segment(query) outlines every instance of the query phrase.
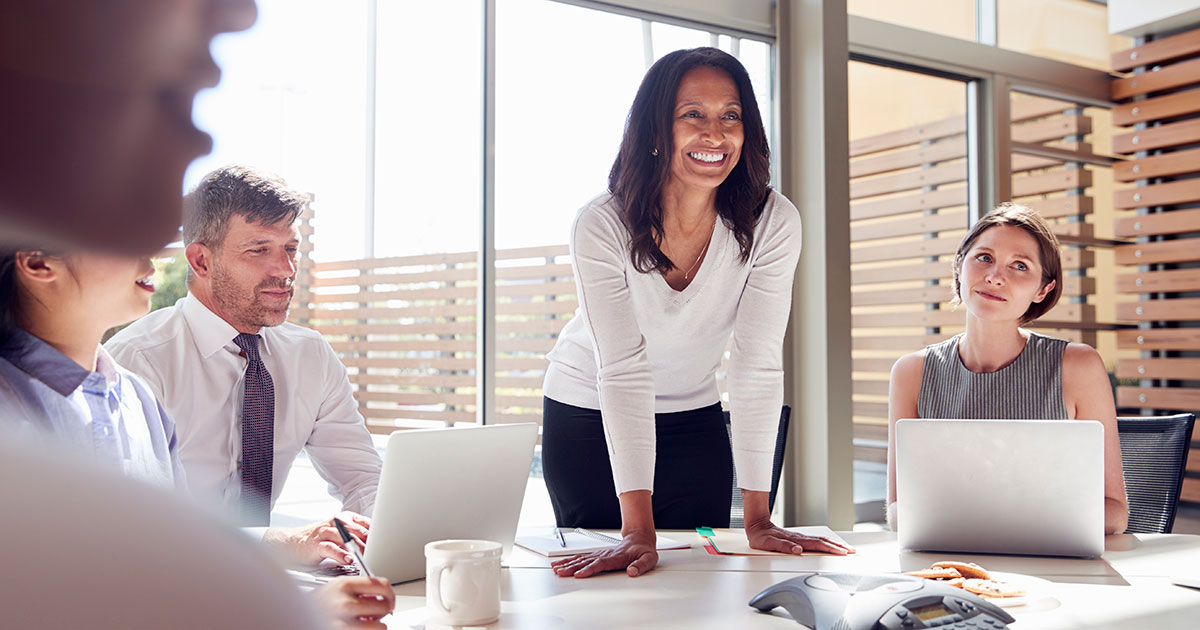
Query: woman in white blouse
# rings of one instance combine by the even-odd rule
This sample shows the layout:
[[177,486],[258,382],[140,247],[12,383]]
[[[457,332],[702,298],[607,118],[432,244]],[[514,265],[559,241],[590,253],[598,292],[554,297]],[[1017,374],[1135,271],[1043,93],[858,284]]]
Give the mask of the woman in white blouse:
[[[850,550],[832,541],[787,532],[771,523],[768,502],[774,444],[783,397],[781,350],[801,242],[799,211],[769,185],[769,149],[749,77],[737,59],[712,47],[668,53],[647,72],[631,107],[619,153],[610,173],[609,189],[578,211],[569,240],[580,306],[553,348],[544,384],[543,471],[559,527],[621,528],[623,542],[608,549],[555,562],[557,574],[587,577],[599,572],[624,569],[631,577],[643,574],[656,566],[655,528],[728,527],[733,466],[743,493],[747,537],[754,548],[795,553],[808,549],[844,554]],[[727,380],[733,439],[732,450],[726,433],[715,376],[730,335],[733,341]]]

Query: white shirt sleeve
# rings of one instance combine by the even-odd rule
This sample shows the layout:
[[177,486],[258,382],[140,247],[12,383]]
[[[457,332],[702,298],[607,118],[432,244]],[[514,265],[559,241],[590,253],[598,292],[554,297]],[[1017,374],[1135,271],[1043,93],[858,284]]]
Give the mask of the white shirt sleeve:
[[343,502],[343,509],[370,516],[373,510],[382,463],[362,416],[358,411],[346,370],[327,343],[322,342],[321,360],[324,364],[325,378],[325,393],[305,448],[316,470],[329,484],[330,493]]
[[597,386],[616,493],[653,489],[656,447],[655,430],[655,389],[644,338],[638,326],[625,272],[628,236],[618,219],[600,212],[589,206],[577,216],[571,231],[570,249],[580,308],[594,349],[597,372]]
[[801,225],[799,211],[781,195],[774,194],[775,206],[763,220],[770,220],[755,246],[759,253],[753,259],[750,274],[739,301],[735,320],[727,383],[729,395],[733,454],[739,487],[753,491],[770,491],[773,454],[783,394],[782,345],[791,305],[793,280],[801,248]]

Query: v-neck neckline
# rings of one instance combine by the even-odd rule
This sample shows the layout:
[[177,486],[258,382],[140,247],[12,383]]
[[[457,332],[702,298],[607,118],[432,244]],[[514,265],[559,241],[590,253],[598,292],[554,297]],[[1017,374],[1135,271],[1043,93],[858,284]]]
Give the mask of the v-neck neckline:
[[723,221],[718,217],[715,221],[711,238],[704,256],[689,283],[682,290],[677,290],[670,286],[664,274],[656,272],[659,285],[669,298],[681,303],[690,300],[699,289],[705,279],[709,274],[709,269],[718,263],[726,254],[726,244],[728,233]]

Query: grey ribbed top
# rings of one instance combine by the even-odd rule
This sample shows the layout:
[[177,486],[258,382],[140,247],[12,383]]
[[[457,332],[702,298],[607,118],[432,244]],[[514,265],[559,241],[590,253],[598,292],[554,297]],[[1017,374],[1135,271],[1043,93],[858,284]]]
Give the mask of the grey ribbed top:
[[924,418],[983,419],[1068,419],[1062,391],[1062,360],[1068,341],[1031,333],[1023,350],[1012,363],[994,372],[974,374],[964,366],[957,351],[959,335],[938,344],[927,346],[917,405],[918,416]]

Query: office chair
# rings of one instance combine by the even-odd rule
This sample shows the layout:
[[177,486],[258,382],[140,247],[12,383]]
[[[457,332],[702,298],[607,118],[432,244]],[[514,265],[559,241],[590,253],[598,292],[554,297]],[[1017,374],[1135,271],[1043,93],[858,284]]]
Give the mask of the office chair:
[[[773,510],[783,463],[790,420],[791,407],[784,404],[781,409],[780,417],[772,463],[771,485],[769,495],[769,509]],[[731,510],[729,528],[744,528],[744,507],[735,469],[733,476]],[[729,411],[725,411],[724,416],[727,430],[732,444],[732,440]]]
[[1123,470],[1129,507],[1129,520],[1126,533],[1168,533],[1172,530],[1185,472],[1195,414],[1185,413],[1170,416],[1154,417],[1117,417]]

